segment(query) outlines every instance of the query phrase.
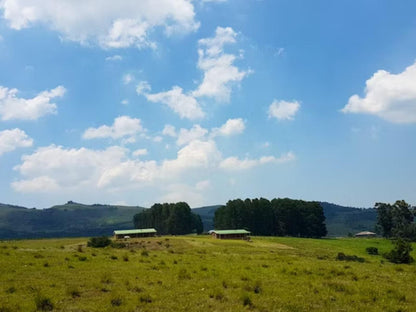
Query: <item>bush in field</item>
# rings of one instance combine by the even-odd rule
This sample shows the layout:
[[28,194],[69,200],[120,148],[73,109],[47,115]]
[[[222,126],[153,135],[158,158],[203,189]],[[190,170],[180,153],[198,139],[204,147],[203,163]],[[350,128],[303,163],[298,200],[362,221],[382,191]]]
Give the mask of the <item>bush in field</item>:
[[127,245],[125,243],[121,242],[111,242],[111,246],[112,248],[121,249],[126,247]]
[[35,299],[35,302],[37,310],[42,311],[52,311],[54,308],[54,306],[50,298],[48,298],[39,294],[38,294]]
[[367,253],[371,255],[378,255],[378,248],[374,247],[367,247],[366,250]]
[[389,252],[384,254],[383,256],[391,262],[394,263],[399,264],[403,263],[408,264],[413,262],[414,260],[410,253],[412,251],[412,247],[409,241],[400,238],[394,241],[394,248]]
[[119,296],[114,296],[111,300],[111,305],[113,306],[117,306],[117,307],[122,305],[123,301],[123,299]]
[[102,236],[100,237],[93,237],[89,240],[87,245],[88,247],[101,248],[105,247],[111,244],[111,240],[107,237],[106,236]]
[[253,305],[253,303],[251,299],[248,294],[243,294],[241,298],[243,305],[246,306],[252,307]]
[[343,261],[349,261],[364,262],[365,260],[364,258],[356,256],[357,255],[347,255],[341,252],[337,254],[336,260]]

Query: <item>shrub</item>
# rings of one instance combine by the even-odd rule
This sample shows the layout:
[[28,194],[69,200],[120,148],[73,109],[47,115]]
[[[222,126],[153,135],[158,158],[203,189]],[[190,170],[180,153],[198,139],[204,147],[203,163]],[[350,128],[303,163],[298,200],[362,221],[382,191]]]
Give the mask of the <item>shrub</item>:
[[13,312],[14,310],[13,311],[10,307],[6,306],[2,306],[4,305],[0,306],[0,312]]
[[361,262],[365,262],[365,259],[361,257],[359,257],[355,255],[347,255],[341,252],[337,254],[336,260],[343,261],[352,261]]
[[118,296],[116,296],[112,298],[111,301],[111,305],[114,306],[121,306],[123,302],[122,298]]
[[145,295],[140,296],[140,302],[145,303],[151,303],[153,300],[151,296],[147,294]]
[[54,306],[50,298],[38,294],[35,298],[35,302],[37,310],[44,311],[52,311],[54,308]]
[[178,277],[180,280],[191,279],[191,275],[187,272],[187,270],[183,268],[183,269],[180,270],[178,274]]
[[407,264],[412,263],[414,260],[410,253],[412,251],[412,247],[410,243],[406,240],[399,238],[398,239],[394,241],[394,248],[389,252],[384,254],[383,256],[391,262],[393,263],[400,264],[402,263]]
[[111,244],[111,240],[107,237],[105,236],[103,236],[99,237],[91,237],[87,244],[88,247],[101,248],[105,247]]
[[257,281],[254,286],[253,289],[254,293],[258,294],[262,292],[262,290],[261,285],[259,281]]
[[11,287],[9,287],[6,291],[6,293],[11,294],[16,292],[16,288],[13,286]]
[[366,250],[367,253],[371,255],[378,255],[378,248],[374,247],[367,247]]
[[241,299],[242,299],[243,305],[246,306],[252,307],[253,305],[252,301],[249,296],[248,294],[244,294]]
[[111,242],[111,246],[112,248],[121,249],[126,247],[126,244],[122,242]]
[[218,290],[215,291],[209,295],[209,297],[216,300],[221,301],[225,299],[225,297],[222,291]]
[[70,288],[67,291],[67,292],[72,298],[76,298],[81,296],[81,294],[79,290],[75,286]]
[[111,284],[113,281],[113,280],[110,274],[108,273],[104,273],[102,277],[101,278],[101,283],[107,284]]

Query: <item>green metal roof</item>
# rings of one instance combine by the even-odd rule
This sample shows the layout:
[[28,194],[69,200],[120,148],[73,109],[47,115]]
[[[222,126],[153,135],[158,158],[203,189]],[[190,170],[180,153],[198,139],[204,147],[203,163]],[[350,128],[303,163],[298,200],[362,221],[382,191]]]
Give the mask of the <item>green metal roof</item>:
[[250,232],[246,230],[242,229],[238,229],[234,230],[217,230],[211,231],[217,234],[250,234]]
[[115,230],[114,233],[116,235],[125,235],[134,234],[151,233],[157,233],[157,231],[153,228],[150,228],[146,229],[142,229],[124,230]]

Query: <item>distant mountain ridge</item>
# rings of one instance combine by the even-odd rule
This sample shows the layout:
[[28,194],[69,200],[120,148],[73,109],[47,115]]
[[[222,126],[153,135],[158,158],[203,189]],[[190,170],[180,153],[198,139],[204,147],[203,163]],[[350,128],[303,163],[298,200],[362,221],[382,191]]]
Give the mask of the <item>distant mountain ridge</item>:
[[86,205],[70,201],[63,205],[58,205],[45,209],[30,209],[23,207],[11,205],[0,204],[0,238],[31,238],[54,237],[87,236],[106,235],[110,235],[114,229],[126,229],[133,228],[133,216],[146,208],[135,206],[105,205],[100,204]]
[[377,218],[377,210],[373,208],[361,208],[347,207],[325,202],[320,203],[323,208],[328,232],[328,236],[345,236],[351,233],[352,234],[363,231],[375,231],[375,229]]
[[[133,228],[133,216],[146,208],[138,206],[128,206],[99,204],[87,205],[70,201],[65,204],[43,209],[27,208],[14,205],[0,204],[0,239],[64,237],[85,236],[111,235],[114,229],[128,229]],[[374,231],[377,213],[376,209],[364,209],[342,206],[325,202],[320,202],[325,214],[328,236],[345,236],[366,230]],[[216,210],[222,205],[214,205],[194,208],[193,212],[201,216],[205,232],[214,228],[213,220]]]

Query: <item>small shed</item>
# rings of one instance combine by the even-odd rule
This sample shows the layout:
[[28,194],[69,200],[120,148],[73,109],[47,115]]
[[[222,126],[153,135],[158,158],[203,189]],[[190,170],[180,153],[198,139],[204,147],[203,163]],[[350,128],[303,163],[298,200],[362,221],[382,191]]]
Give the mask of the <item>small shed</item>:
[[213,238],[220,239],[239,239],[248,240],[250,232],[246,230],[242,229],[236,229],[234,230],[214,230],[210,231],[210,233]]
[[355,233],[355,237],[376,237],[376,233],[368,231],[362,231],[364,232],[360,232],[356,234]]
[[142,229],[122,230],[115,230],[113,234],[115,239],[132,238],[148,237],[152,237],[156,236],[157,232],[156,229],[152,228],[147,228],[149,229]]

